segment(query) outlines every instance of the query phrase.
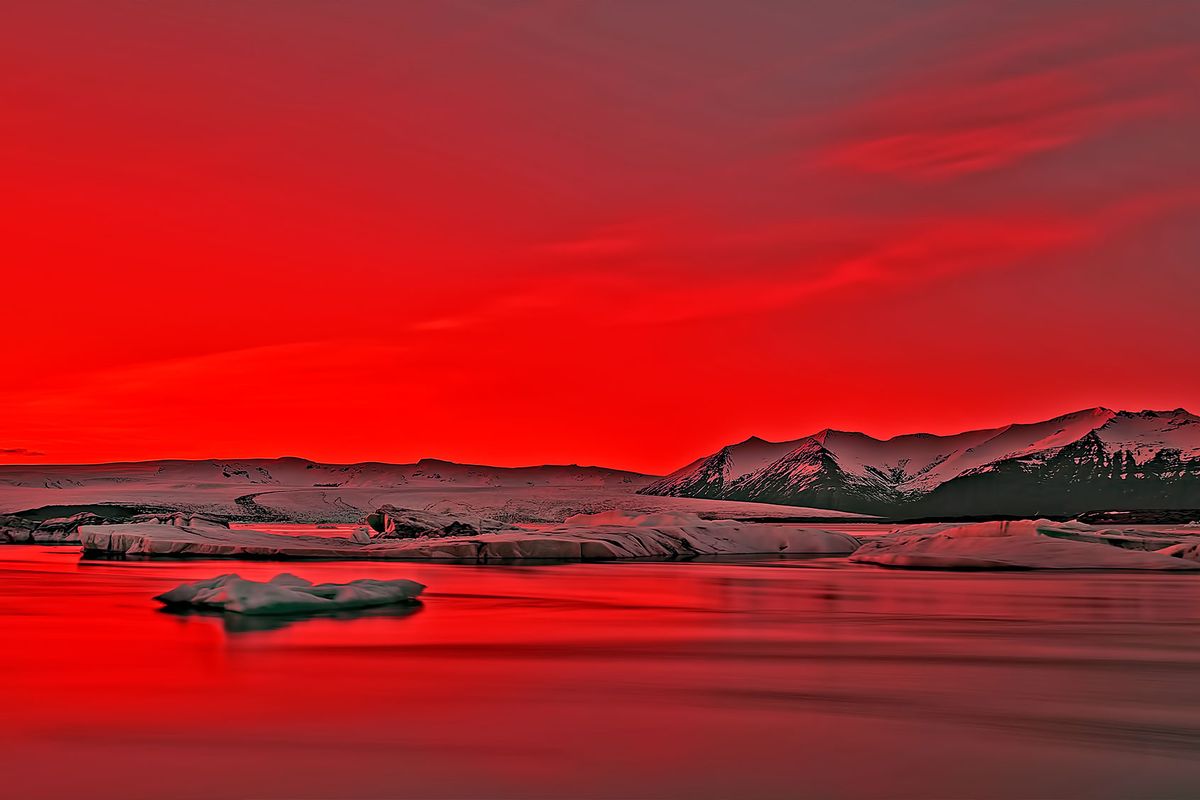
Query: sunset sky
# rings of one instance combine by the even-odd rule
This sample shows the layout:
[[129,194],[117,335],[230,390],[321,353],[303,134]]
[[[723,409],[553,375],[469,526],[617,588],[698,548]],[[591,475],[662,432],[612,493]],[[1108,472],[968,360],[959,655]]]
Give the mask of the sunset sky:
[[356,2],[46,2],[11,5],[0,28],[3,317],[0,462],[71,462],[177,457],[298,455],[328,461],[447,459],[505,465],[574,462],[662,472],[747,435],[791,439],[828,426],[885,436],[916,430],[943,432],[1042,418],[1084,407],[1200,409],[1200,15],[1194,0],[743,2],[685,0]]

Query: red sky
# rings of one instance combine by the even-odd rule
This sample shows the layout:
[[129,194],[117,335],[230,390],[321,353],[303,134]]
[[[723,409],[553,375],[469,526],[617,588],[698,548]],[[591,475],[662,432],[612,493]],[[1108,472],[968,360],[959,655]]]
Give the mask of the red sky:
[[0,216],[4,282],[0,462],[297,454],[326,461],[444,459],[502,464],[579,462],[661,472],[749,434],[788,439],[828,426],[886,435],[915,430],[947,431],[1041,418],[1090,405],[1200,409],[1200,19],[1193,2],[852,2],[848,3],[608,2],[53,2],[10,7],[0,32]]

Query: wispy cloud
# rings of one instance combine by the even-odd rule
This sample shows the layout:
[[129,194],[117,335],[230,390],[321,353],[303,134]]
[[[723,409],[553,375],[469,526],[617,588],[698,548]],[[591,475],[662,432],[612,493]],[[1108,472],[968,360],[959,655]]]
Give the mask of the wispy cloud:
[[1180,82],[1183,67],[1196,61],[1196,50],[1164,46],[1098,58],[1085,58],[1063,65],[1033,69],[991,64],[986,72],[959,77],[945,85],[900,88],[858,109],[849,110],[848,139],[832,146],[818,159],[818,165],[917,179],[946,179],[1002,168],[1042,153],[1058,150],[1107,133],[1120,125],[1156,118],[1184,105],[1191,92],[1189,82]]
[[996,212],[981,215],[949,214],[881,221],[870,217],[815,219],[801,223],[660,238],[626,254],[621,261],[582,259],[554,282],[555,306],[569,311],[574,322],[588,321],[604,325],[670,323],[744,315],[803,306],[819,300],[851,302],[854,291],[902,291],[914,285],[942,282],[972,273],[1043,266],[1051,259],[1077,254],[1181,208],[1200,205],[1200,195],[1190,191],[1165,191],[1138,195],[1069,212]]
[[913,178],[943,179],[1000,168],[1038,154],[1063,148],[1098,133],[1107,126],[1161,111],[1171,106],[1165,98],[1147,97],[1120,103],[1106,103],[1029,118],[986,124],[968,124],[956,129],[922,130],[857,141],[835,149],[828,154],[829,163],[871,173],[888,173]]
[[44,452],[23,448],[0,448],[0,456],[21,456],[34,457],[45,456]]
[[633,304],[625,313],[640,321],[674,322],[691,319],[719,317],[793,307],[813,299],[860,288],[896,287],[978,270],[1020,265],[1023,261],[1088,240],[1092,231],[1078,220],[998,219],[947,218],[892,232],[872,241],[863,241],[845,255],[728,274],[719,274],[710,281],[677,282],[661,287],[653,304]]
[[636,240],[630,238],[599,236],[572,240],[546,243],[535,247],[533,252],[555,256],[576,256],[580,257],[599,256],[609,256],[627,253],[638,248],[639,244]]

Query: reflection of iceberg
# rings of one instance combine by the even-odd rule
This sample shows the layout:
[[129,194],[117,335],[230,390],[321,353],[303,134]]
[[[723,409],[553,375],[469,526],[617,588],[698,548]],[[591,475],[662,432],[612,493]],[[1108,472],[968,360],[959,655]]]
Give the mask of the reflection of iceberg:
[[317,619],[347,622],[365,619],[402,619],[418,613],[424,608],[418,600],[410,603],[340,610],[332,612],[281,614],[264,615],[260,614],[228,613],[221,610],[187,605],[172,605],[161,607],[160,612],[185,620],[192,620],[205,624],[220,625],[226,633],[248,633],[280,630],[297,623]]
[[386,580],[362,579],[343,584],[330,583],[315,584],[291,574],[281,574],[266,582],[247,580],[235,574],[226,574],[210,579],[181,585],[154,598],[170,607],[185,607],[223,611],[252,615],[326,614],[343,610],[414,603],[425,588],[423,584],[404,579]]

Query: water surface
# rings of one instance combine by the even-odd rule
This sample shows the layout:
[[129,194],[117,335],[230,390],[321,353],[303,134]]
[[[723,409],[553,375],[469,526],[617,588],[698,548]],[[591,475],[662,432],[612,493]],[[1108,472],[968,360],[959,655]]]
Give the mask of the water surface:
[[[1096,573],[960,574],[879,570],[831,559],[722,563],[648,563],[535,566],[227,562],[79,562],[76,547],[0,548],[0,766],[7,796],[127,798],[830,797],[1196,797],[1200,788],[1200,576]],[[405,576],[428,584],[425,604],[415,612],[383,612],[291,622],[162,613],[150,596],[173,585],[230,571],[261,580],[285,570],[316,581]]]

